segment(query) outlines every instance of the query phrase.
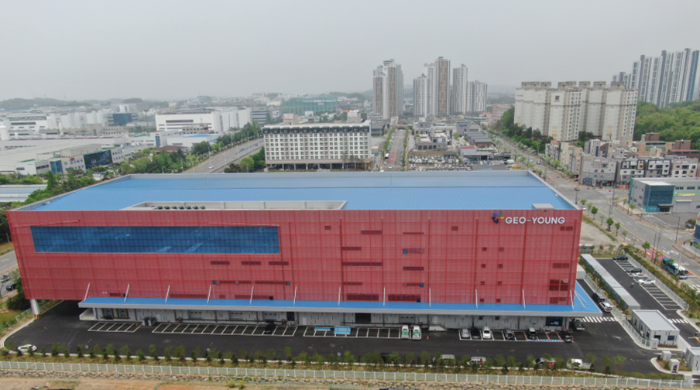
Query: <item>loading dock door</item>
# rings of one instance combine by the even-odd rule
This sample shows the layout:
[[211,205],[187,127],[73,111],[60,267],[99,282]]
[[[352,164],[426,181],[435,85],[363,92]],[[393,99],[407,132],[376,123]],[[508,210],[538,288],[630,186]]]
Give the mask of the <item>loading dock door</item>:
[[415,323],[415,315],[400,315],[400,323],[405,324],[411,324]]
[[371,313],[356,313],[355,316],[355,322],[358,324],[371,324]]

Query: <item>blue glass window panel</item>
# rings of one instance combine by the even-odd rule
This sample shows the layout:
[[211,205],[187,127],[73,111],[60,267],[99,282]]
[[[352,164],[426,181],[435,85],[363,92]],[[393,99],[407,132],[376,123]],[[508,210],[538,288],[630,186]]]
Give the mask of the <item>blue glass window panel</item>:
[[31,227],[36,252],[81,253],[210,253],[233,254],[274,254],[279,253],[278,227]]

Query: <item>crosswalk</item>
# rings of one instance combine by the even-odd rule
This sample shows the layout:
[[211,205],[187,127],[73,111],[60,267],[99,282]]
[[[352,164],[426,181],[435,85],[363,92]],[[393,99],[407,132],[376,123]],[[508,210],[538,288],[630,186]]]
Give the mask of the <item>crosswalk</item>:
[[613,322],[618,320],[614,317],[584,317],[580,320],[585,323],[586,322],[590,323]]
[[668,319],[673,323],[680,324],[684,323],[687,324],[692,323],[689,320],[685,319]]
[[592,200],[588,200],[587,203],[588,204],[609,204],[610,202],[609,200],[601,199],[596,199]]

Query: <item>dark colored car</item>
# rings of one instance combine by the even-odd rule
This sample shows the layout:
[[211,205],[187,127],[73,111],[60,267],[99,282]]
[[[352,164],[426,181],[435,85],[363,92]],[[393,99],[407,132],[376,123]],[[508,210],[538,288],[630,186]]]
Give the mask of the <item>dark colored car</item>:
[[7,286],[6,285],[6,290],[8,291],[12,291],[16,289],[17,285],[14,283],[11,284]]
[[577,319],[573,319],[570,323],[570,328],[577,331],[584,331],[585,329],[585,327],[580,319],[576,318]]
[[534,328],[529,328],[527,332],[527,336],[528,340],[530,340],[534,341],[538,340],[537,334]]
[[600,295],[596,293],[595,293],[591,296],[594,301],[594,302],[599,303],[603,301],[605,301],[605,297]]
[[481,339],[481,334],[480,329],[479,329],[475,327],[471,329],[471,335],[473,340],[476,340]]
[[563,334],[563,339],[565,343],[572,343],[573,341],[573,337],[571,333],[569,332]]
[[274,331],[276,327],[274,324],[275,323],[267,323],[267,324],[264,330],[264,334],[272,334]]
[[611,259],[615,260],[628,260],[628,256],[624,255],[619,255],[621,256],[616,256]]
[[504,331],[504,334],[505,340],[511,341],[515,341],[516,340],[515,335],[512,330],[507,329],[507,330]]

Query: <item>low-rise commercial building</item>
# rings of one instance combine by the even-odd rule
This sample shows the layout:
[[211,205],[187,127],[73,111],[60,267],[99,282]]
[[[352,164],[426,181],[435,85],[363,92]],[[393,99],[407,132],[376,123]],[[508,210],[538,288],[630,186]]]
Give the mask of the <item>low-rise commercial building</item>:
[[695,212],[700,210],[700,178],[695,177],[693,178],[636,178],[632,179],[629,187],[629,202],[639,208],[647,212]]
[[671,346],[677,346],[680,332],[679,329],[657,310],[641,310],[632,310],[632,318],[631,322],[633,326],[643,338],[659,344],[656,345]]

